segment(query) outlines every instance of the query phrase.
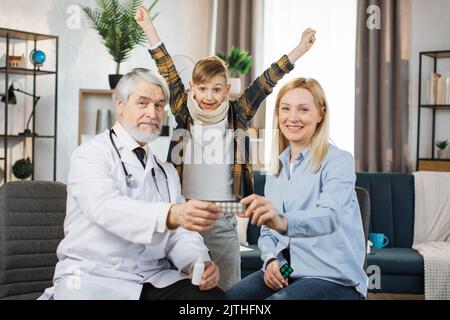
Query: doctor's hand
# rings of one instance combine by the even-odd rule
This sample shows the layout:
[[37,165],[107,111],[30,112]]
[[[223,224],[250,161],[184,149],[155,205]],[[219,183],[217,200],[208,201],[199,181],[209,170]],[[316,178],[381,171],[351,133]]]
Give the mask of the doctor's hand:
[[241,217],[246,218],[250,218],[250,222],[259,226],[265,225],[267,227],[277,231],[282,234],[286,234],[288,227],[287,220],[283,216],[279,215],[273,207],[270,200],[260,196],[254,194],[244,198],[240,202],[247,206],[245,212],[237,214]]
[[282,267],[279,261],[275,259],[275,260],[271,261],[266,267],[266,269],[264,275],[264,281],[266,285],[267,286],[273,290],[277,291],[284,288],[288,286],[288,284],[287,279],[284,279],[280,272],[280,268]]
[[213,203],[196,200],[190,200],[184,203],[175,204],[170,207],[166,225],[170,229],[175,229],[179,226],[191,231],[203,232],[212,228],[215,222],[220,216],[220,209]]
[[[203,263],[205,263],[205,267],[199,287],[200,290],[205,291],[209,290],[217,286],[219,281],[220,277],[219,267],[212,261],[207,261]],[[189,278],[192,279],[192,271],[189,275]]]

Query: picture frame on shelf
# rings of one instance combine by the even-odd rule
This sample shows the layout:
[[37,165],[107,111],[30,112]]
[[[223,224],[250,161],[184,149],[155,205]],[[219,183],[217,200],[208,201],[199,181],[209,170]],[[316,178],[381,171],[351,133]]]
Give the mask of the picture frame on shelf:
[[16,56],[12,55],[8,57],[8,64],[10,68],[26,68],[26,59],[24,54],[20,55],[22,56]]

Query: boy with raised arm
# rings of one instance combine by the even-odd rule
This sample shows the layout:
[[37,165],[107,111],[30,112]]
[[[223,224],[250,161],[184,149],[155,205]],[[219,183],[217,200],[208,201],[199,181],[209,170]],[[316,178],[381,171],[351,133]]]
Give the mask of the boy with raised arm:
[[[186,90],[176,70],[172,59],[161,40],[145,7],[141,5],[136,12],[136,21],[146,34],[151,47],[149,51],[157,66],[160,73],[169,85],[171,95],[170,106],[177,123],[177,129],[186,129],[193,138],[174,134],[169,149],[168,160],[176,166],[182,185],[182,194],[187,199],[197,199],[209,201],[236,201],[253,193],[253,169],[249,159],[249,139],[246,133],[251,120],[264,100],[272,91],[277,82],[294,68],[294,63],[310,49],[315,41],[315,30],[309,29],[304,31],[300,42],[288,55],[284,55],[261,75],[234,101],[228,100],[230,87],[227,83],[228,75],[227,65],[219,58],[214,56],[199,60],[194,68],[189,90]],[[236,217],[232,215],[222,215],[211,230],[202,233],[213,260],[219,266],[220,272],[219,287],[225,291],[240,279],[240,247],[236,229]],[[211,137],[215,137],[214,146],[224,146],[219,154],[211,152]],[[192,157],[192,150],[202,150],[200,163]],[[232,129],[234,139],[229,139],[226,133]],[[199,130],[203,135],[199,139]]]

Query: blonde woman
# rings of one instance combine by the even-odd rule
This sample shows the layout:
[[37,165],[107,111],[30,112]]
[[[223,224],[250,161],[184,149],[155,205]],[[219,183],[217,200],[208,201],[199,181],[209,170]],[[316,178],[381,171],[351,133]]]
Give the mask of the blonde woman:
[[[365,253],[365,246],[359,206],[354,189],[356,176],[353,156],[329,143],[329,111],[324,92],[319,83],[313,79],[298,78],[285,85],[278,94],[274,114],[275,137],[270,173],[267,177],[265,187],[265,198],[254,194],[241,200],[248,208],[241,216],[249,217],[252,223],[262,227],[258,245],[262,252],[263,268],[235,285],[227,293],[228,299],[363,299],[367,292],[367,277],[363,269]],[[287,262],[293,270],[288,280],[283,278],[280,269]]]

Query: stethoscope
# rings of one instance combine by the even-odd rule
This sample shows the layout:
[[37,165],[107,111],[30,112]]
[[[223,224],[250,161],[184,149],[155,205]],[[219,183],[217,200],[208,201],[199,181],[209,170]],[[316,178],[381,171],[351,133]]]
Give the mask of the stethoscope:
[[[116,135],[113,129],[110,129],[110,133],[109,134],[111,142],[121,162],[122,167],[126,178],[126,183],[129,188],[136,188],[137,184],[132,174],[128,172],[125,166],[123,161],[121,159],[121,155],[115,143],[112,134]],[[166,173],[166,172],[162,166],[157,160],[155,156],[153,156],[155,161],[155,162],[162,172],[165,178],[168,196],[169,196],[169,202],[171,202],[170,189],[169,191],[168,177]],[[158,193],[162,201],[164,201],[164,198],[163,198],[157,183],[156,176],[155,168],[152,168],[151,171],[152,177]]]

